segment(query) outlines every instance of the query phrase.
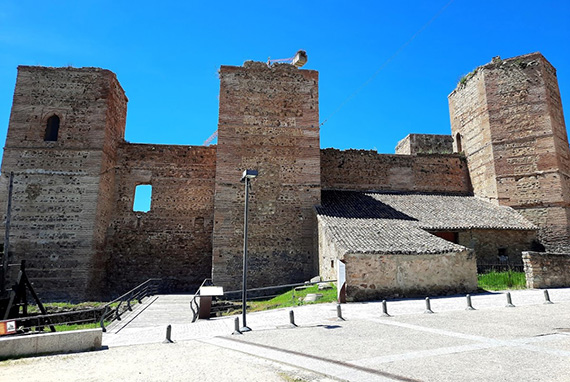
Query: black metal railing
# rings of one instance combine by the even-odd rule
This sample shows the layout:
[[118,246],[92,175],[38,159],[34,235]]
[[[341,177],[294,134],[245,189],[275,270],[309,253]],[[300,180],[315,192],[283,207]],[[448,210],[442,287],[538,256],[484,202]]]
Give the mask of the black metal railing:
[[[263,287],[248,289],[247,292],[247,296],[248,300],[270,299],[288,291],[288,290],[303,286],[308,286],[317,284],[322,283],[333,283],[338,280],[322,280],[324,281],[309,282],[297,283]],[[229,301],[236,301],[242,299],[242,290],[236,290],[232,291],[228,291],[224,293],[224,300]]]
[[202,283],[194,295],[191,301],[190,302],[190,308],[192,312],[192,322],[194,322],[198,319],[199,313],[199,303],[200,291],[203,286],[209,286],[213,285],[212,279],[210,278],[206,278]]
[[[247,301],[262,300],[267,300],[299,287],[315,285],[321,283],[333,283],[338,280],[324,280],[322,281],[297,283],[289,284],[284,284],[272,286],[247,289]],[[241,309],[241,305],[238,307],[234,305],[242,299],[243,290],[225,291],[223,296],[215,297],[211,308],[211,314],[216,314],[228,309],[236,308]],[[199,313],[199,306],[196,300],[200,297],[198,291],[191,303],[191,307],[193,315],[192,323],[197,320]],[[211,281],[209,278],[204,281]],[[192,304],[196,307],[195,310]]]
[[121,320],[121,316],[132,309],[134,303],[141,303],[144,298],[155,295],[159,292],[162,280],[160,279],[149,279],[126,293],[113,300],[98,307],[74,311],[37,315],[13,318],[16,323],[17,329],[17,333],[27,333],[42,332],[46,327],[50,327],[54,331],[53,326],[58,325],[66,325],[98,323],[104,332],[106,332],[106,327],[112,322],[116,320]]
[[505,272],[509,271],[520,272],[524,272],[524,265],[520,263],[481,263],[477,265],[477,274],[483,274],[491,272]]

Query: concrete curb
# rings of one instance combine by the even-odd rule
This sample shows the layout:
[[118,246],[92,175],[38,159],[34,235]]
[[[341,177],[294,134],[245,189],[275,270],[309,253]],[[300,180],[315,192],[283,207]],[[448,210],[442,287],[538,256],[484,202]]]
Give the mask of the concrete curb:
[[73,331],[39,334],[12,336],[0,338],[0,359],[5,359],[26,356],[30,356],[44,354],[49,354],[97,350],[101,348],[102,340],[102,329],[88,329],[86,330],[77,330]]

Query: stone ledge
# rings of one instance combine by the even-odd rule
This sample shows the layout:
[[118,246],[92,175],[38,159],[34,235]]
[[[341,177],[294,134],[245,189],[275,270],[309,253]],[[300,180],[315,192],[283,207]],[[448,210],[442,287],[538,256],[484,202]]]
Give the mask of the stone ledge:
[[88,329],[86,330],[81,330],[40,334],[13,336],[0,338],[0,359],[5,359],[46,354],[53,354],[97,350],[101,348],[102,340],[102,329]]

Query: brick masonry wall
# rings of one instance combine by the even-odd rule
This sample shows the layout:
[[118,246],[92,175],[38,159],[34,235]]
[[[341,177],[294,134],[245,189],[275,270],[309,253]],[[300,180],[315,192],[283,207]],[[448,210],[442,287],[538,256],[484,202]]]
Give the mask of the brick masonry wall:
[[570,153],[555,70],[539,52],[506,60],[495,59],[491,63],[476,69],[475,74],[449,96],[452,131],[454,135],[461,134],[463,147],[467,156],[475,194],[515,208],[540,227],[539,238],[549,250],[563,250],[570,246],[567,209],[570,205],[570,188],[569,183]]
[[494,167],[494,160],[492,148],[490,144],[491,140],[489,125],[489,118],[487,110],[487,102],[483,73],[478,71],[466,83],[460,84],[456,90],[449,95],[449,103],[452,133],[454,139],[454,148],[458,152],[458,133],[460,137],[462,151],[466,154],[470,177],[474,193],[479,196],[486,198],[496,202],[498,198],[497,194]]
[[351,190],[356,191],[381,190],[389,191],[445,192],[463,194],[469,194],[471,190],[465,158],[458,154],[440,155],[395,155],[379,154],[375,151],[361,150],[348,150],[344,151],[328,148],[321,151],[321,183],[323,189]]
[[[214,199],[214,185],[216,158],[216,147],[133,144],[125,143],[120,146],[118,153],[118,165],[115,171],[114,208],[112,222],[107,232],[107,244],[105,250],[108,291],[114,295],[123,293],[149,278],[163,278],[171,292],[193,292],[205,278],[211,277],[211,264]],[[135,189],[138,184],[150,184],[152,188],[151,210],[147,212],[133,211]]]
[[[8,174],[14,172],[13,208],[10,229],[10,263],[16,263],[23,259],[28,261],[28,273],[41,297],[53,299],[71,300],[91,298],[91,285],[97,284],[95,249],[101,247],[103,238],[101,227],[107,225],[108,209],[97,207],[109,201],[105,188],[114,181],[109,177],[102,182],[102,174],[114,165],[113,148],[117,139],[123,136],[127,100],[113,72],[94,68],[51,68],[23,66],[19,68],[2,166],[0,205],[3,215],[6,210]],[[44,141],[47,119],[54,114],[60,118],[60,127],[57,141]],[[18,269],[12,268],[9,281],[14,281]]]
[[344,259],[346,270],[347,300],[354,301],[416,296],[463,293],[475,291],[477,287],[477,274],[475,257],[469,250],[458,253],[435,254],[425,255],[404,255],[352,254],[345,254]]
[[477,259],[477,264],[499,264],[499,258],[498,260],[499,249],[504,249],[509,263],[514,264],[522,264],[522,251],[527,251],[531,249],[533,245],[533,241],[536,240],[536,231],[512,230],[479,230],[462,231],[458,233],[458,244],[473,249]]
[[523,259],[526,278],[526,282],[527,288],[541,288],[570,287],[570,272],[567,271],[570,269],[570,254],[555,253],[535,252],[523,252]]
[[453,153],[453,138],[449,135],[419,134],[410,134],[400,141],[399,141],[395,149],[395,153],[404,155],[423,154],[449,154]]
[[244,169],[259,170],[259,176],[251,182],[248,252],[248,287],[303,281],[315,275],[315,214],[312,206],[320,204],[320,163],[318,99],[318,72],[298,69],[287,64],[269,66],[259,62],[246,62],[243,67],[222,66],[220,70],[220,102],[216,176],[213,244],[213,277],[216,284],[235,289],[241,288],[243,235],[244,185],[239,182]]

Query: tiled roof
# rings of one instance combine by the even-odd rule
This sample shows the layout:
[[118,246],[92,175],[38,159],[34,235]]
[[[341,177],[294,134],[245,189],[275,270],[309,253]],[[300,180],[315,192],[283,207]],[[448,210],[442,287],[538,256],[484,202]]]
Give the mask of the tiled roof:
[[322,205],[316,207],[319,223],[325,227],[327,233],[343,253],[396,253],[407,254],[416,253],[425,254],[461,251],[466,248],[435,236],[425,231],[456,231],[472,229],[533,230],[537,228],[511,208],[498,206],[476,197],[433,194],[393,193],[337,191],[322,191]]

